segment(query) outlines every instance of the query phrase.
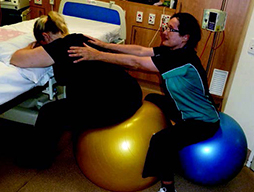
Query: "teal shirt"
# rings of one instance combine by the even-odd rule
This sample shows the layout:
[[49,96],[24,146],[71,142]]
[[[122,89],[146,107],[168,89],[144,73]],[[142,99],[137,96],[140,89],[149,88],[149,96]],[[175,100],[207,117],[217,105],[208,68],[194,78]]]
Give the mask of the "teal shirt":
[[160,72],[164,81],[166,90],[170,96],[174,101],[178,111],[180,111],[182,121],[183,120],[192,119],[196,120],[200,120],[206,122],[216,122],[220,119],[211,96],[208,89],[206,74],[201,64],[201,63],[194,50],[185,49],[173,50],[173,51],[168,48],[164,47],[160,47],[158,48],[154,48],[155,55],[152,59],[154,63]]

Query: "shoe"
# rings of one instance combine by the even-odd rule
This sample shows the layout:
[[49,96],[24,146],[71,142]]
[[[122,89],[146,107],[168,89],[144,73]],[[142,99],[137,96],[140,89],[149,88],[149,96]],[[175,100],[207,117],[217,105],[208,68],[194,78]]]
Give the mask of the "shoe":
[[158,192],[167,192],[167,189],[165,187],[161,187]]
[[[158,192],[167,192],[167,189],[165,187],[161,187]],[[176,189],[175,192],[177,192]]]
[[47,169],[51,167],[53,162],[53,158],[49,157],[49,158],[42,157],[28,156],[18,156],[20,157],[16,157],[15,162],[16,165],[22,168],[30,169],[34,169],[41,170]]
[[54,160],[54,156],[50,153],[47,153],[42,151],[41,150],[39,154],[39,151],[26,149],[27,150],[22,149],[24,150],[20,150],[18,154],[16,155],[15,160],[15,164],[20,167],[28,169],[36,169],[41,170],[50,168]]

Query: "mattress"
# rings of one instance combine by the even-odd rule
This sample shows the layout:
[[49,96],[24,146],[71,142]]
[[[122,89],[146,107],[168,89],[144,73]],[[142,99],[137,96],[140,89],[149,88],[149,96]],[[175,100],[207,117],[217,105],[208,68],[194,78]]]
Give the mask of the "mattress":
[[[40,86],[45,85],[50,78],[54,75],[53,72],[52,67],[42,68],[21,68],[13,66],[9,62],[12,54],[17,50],[26,46],[35,40],[32,33],[34,23],[37,19],[32,19],[34,20],[24,21],[16,24],[0,27],[0,105],[6,102],[31,89],[36,86]],[[99,39],[106,42],[110,42],[119,37],[120,27],[119,25],[110,24],[101,22],[84,19],[68,16],[64,16],[65,19],[70,32],[71,33],[82,33]]]

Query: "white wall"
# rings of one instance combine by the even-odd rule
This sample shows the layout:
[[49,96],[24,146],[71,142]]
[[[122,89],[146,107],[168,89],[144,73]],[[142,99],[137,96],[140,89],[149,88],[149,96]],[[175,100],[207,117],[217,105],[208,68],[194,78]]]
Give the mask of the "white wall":
[[[251,153],[250,159],[251,161],[254,154],[254,55],[248,53],[248,50],[251,39],[254,39],[254,9],[252,6],[252,11],[249,24],[240,56],[235,73],[231,88],[229,94],[228,99],[225,106],[224,112],[231,116],[240,124],[244,131],[246,135],[248,143],[248,148],[252,150],[252,155]],[[247,165],[250,163],[249,161]]]

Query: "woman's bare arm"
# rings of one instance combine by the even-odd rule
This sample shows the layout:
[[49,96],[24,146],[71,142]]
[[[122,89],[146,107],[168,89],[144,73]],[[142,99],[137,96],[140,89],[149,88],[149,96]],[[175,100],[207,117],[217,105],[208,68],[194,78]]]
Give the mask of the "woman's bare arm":
[[115,53],[101,52],[89,46],[84,43],[84,47],[71,47],[69,51],[68,49],[69,55],[71,57],[82,57],[74,61],[76,63],[85,60],[97,60],[106,62],[110,63],[124,66],[129,68],[138,69],[154,72],[158,72],[158,70],[149,56],[143,57],[138,56],[134,55]]
[[145,47],[138,45],[128,44],[121,44],[107,43],[99,40],[95,38],[89,36],[88,38],[90,38],[89,42],[104,48],[120,53],[122,53],[139,56],[154,56],[153,48],[149,47]]
[[29,46],[22,49],[18,50],[13,54],[11,58],[10,63],[18,67],[26,68],[30,67],[32,68],[43,67],[47,67],[55,63],[54,62],[54,61],[50,56],[44,49],[42,46],[40,46],[35,48],[34,49],[32,45],[29,45]]

